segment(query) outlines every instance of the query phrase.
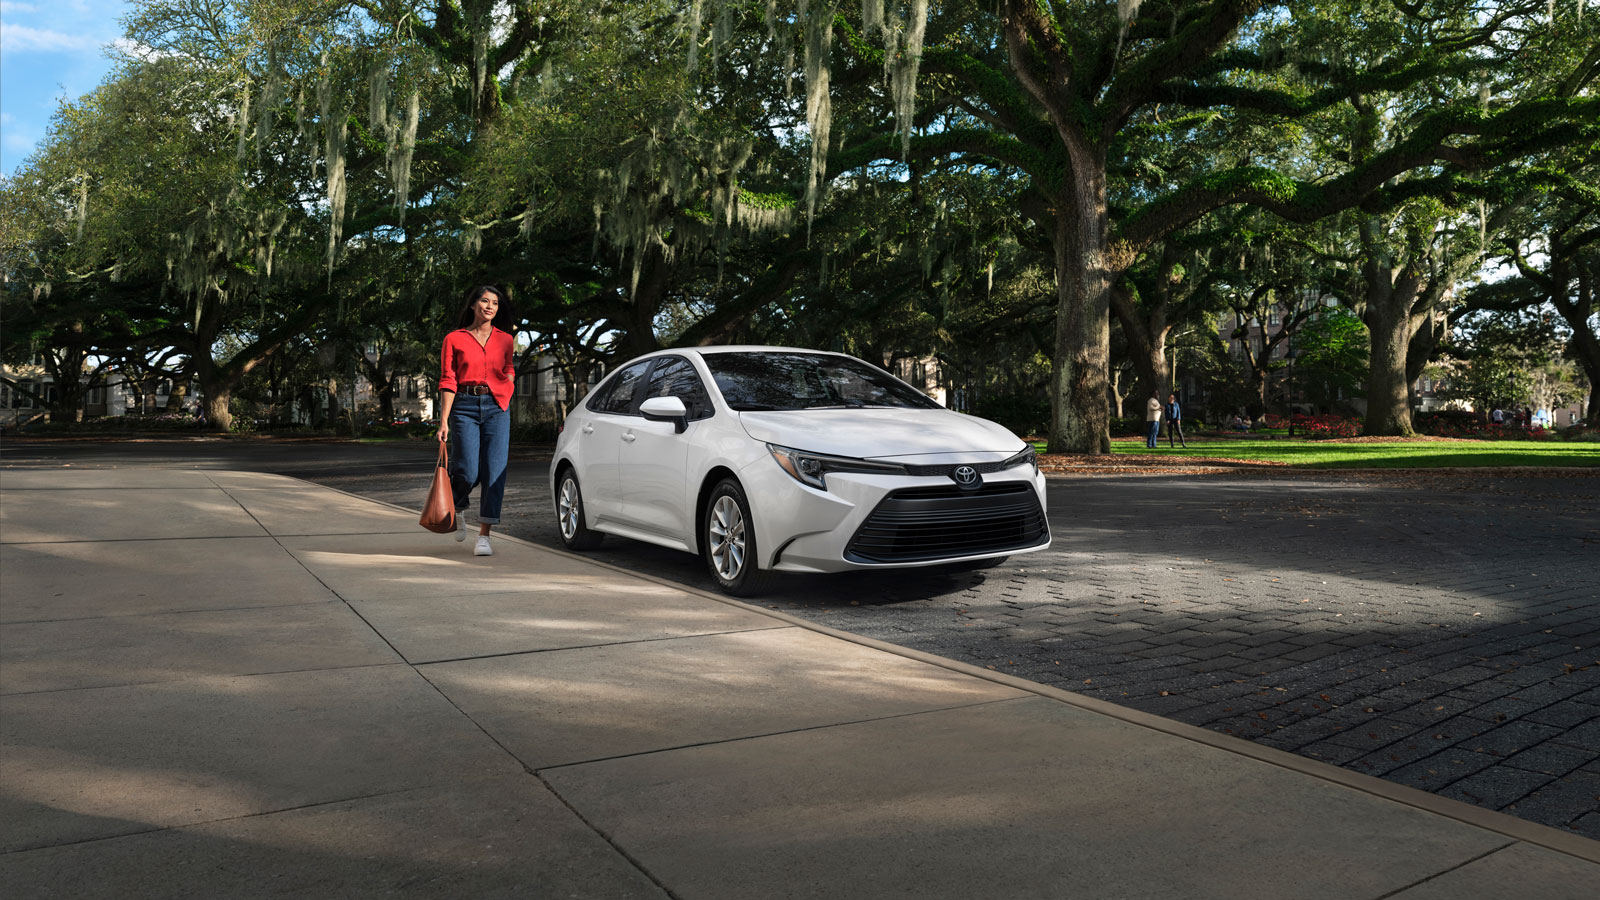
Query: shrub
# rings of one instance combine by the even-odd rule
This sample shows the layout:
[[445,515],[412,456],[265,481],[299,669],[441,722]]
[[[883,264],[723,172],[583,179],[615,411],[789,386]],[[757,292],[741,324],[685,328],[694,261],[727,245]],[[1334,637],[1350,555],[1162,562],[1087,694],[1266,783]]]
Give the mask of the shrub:
[[1109,432],[1115,436],[1125,436],[1129,435],[1144,436],[1147,430],[1147,423],[1142,416],[1111,417],[1109,424]]
[[554,420],[542,417],[529,420],[518,421],[512,427],[510,433],[510,440],[517,443],[553,443],[557,438],[559,431],[559,426]]
[[982,399],[974,410],[974,415],[994,421],[1019,435],[1039,435],[1048,433],[1051,412],[1048,398],[1036,396],[1030,392],[990,396]]
[[360,433],[362,437],[381,438],[419,438],[432,436],[436,429],[433,424],[426,422],[416,422],[400,424],[387,424],[375,423],[362,426]]
[[164,414],[96,417],[79,422],[39,422],[24,428],[28,434],[111,433],[154,431],[197,431],[205,429],[206,423],[189,414],[179,413],[162,413]]
[[1361,423],[1357,418],[1332,415],[1317,415],[1295,414],[1292,418],[1292,424],[1297,433],[1303,433],[1313,437],[1353,437],[1360,435]]
[[1493,440],[1548,440],[1554,436],[1552,432],[1540,426],[1525,429],[1514,425],[1485,422],[1476,413],[1458,410],[1442,410],[1418,414],[1414,419],[1414,426],[1419,433],[1437,437],[1470,438]]

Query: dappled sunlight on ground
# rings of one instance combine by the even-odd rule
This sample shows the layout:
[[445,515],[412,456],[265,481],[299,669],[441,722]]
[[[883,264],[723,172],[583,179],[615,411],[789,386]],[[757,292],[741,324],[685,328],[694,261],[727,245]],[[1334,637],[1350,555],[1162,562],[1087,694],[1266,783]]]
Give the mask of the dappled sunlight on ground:
[[250,536],[266,534],[264,530],[221,490],[209,489],[143,489],[102,491],[90,490],[34,490],[7,492],[4,504],[0,504],[0,542],[17,543],[195,537]]
[[33,803],[67,814],[117,819],[155,827],[192,821],[192,811],[204,810],[204,818],[219,818],[250,813],[261,806],[261,791],[245,782],[205,772],[186,765],[141,765],[126,758],[114,761],[57,747],[35,747],[7,741],[0,771],[5,773],[0,790],[10,801]]

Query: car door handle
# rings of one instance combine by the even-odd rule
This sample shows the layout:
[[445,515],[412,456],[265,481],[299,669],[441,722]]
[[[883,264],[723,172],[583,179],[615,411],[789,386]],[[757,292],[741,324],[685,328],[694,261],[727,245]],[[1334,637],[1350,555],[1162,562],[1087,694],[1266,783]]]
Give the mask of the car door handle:
[[626,432],[621,435],[621,439],[626,442],[633,442],[636,440],[636,436],[631,432]]
[[592,434],[595,430],[593,426],[587,424],[583,426],[582,431],[585,434]]

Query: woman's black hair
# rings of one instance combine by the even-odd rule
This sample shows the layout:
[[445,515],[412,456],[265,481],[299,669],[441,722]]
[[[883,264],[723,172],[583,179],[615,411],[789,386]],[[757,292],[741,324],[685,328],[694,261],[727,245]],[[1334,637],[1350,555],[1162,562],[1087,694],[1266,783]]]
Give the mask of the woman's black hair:
[[456,328],[467,328],[472,326],[475,320],[473,305],[483,293],[488,292],[496,295],[498,307],[492,326],[511,333],[513,324],[509,300],[507,293],[497,286],[484,284],[472,287],[465,295],[456,322]]

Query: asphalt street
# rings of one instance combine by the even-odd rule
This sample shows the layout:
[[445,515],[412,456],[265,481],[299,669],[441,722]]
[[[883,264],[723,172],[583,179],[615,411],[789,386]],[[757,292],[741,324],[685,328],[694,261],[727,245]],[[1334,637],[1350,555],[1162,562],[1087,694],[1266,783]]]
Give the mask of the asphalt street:
[[[913,570],[857,575],[789,577],[761,603],[832,627],[957,659],[1234,735],[1600,840],[1600,476],[1492,474],[1233,475],[1051,478],[1048,486],[1054,547],[978,573]],[[266,440],[26,441],[0,446],[0,465],[11,466],[144,464],[243,469],[293,475],[374,499],[419,507],[431,474],[430,445]],[[543,453],[517,450],[501,528],[519,537],[558,547]],[[687,585],[713,589],[696,557],[610,537],[593,557]]]

